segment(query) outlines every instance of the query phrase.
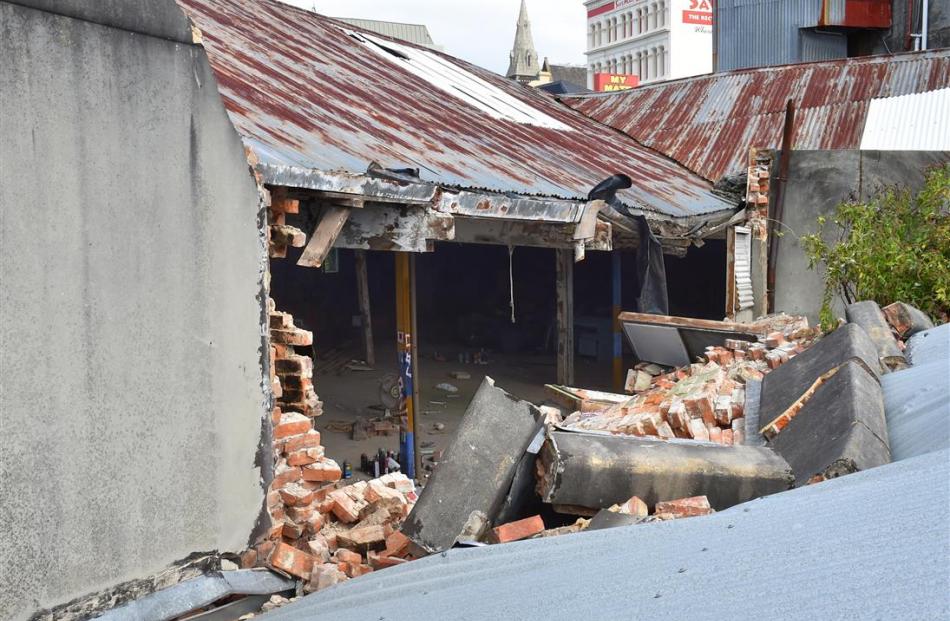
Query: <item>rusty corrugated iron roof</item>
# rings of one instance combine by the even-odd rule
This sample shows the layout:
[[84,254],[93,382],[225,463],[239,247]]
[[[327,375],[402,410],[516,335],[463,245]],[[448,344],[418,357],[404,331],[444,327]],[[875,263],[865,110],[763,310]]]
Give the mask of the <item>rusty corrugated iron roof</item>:
[[565,97],[561,100],[579,111],[624,132],[643,144],[665,154],[706,178],[714,181],[745,168],[750,147],[775,148],[780,147],[786,102],[793,98],[797,109],[794,149],[859,149],[870,100],[874,98],[889,97],[950,87],[950,48],[924,52],[857,58],[742,70],[683,79],[604,95]]
[[272,0],[177,0],[199,28],[227,110],[244,142],[256,152],[266,176],[280,173],[281,180],[299,179],[313,171],[340,171],[362,174],[373,160],[386,168],[419,167],[421,179],[453,187],[569,199],[584,199],[592,186],[617,171],[629,174],[635,185],[617,196],[632,207],[680,218],[726,211],[734,206],[711,191],[711,184],[667,158],[555,101],[552,97],[436,51],[426,51],[553,120],[553,128],[496,118],[405,69],[398,57],[390,58],[348,34],[347,30],[361,32],[353,26]]

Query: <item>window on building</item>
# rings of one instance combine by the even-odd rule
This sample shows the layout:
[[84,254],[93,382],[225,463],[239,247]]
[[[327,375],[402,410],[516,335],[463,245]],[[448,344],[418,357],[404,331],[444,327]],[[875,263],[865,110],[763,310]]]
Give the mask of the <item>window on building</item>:
[[655,2],[650,5],[650,24],[651,30],[657,29],[658,25],[657,23],[658,19],[658,8]]
[[361,43],[381,57],[486,114],[496,119],[566,131],[573,131],[570,127],[444,58],[428,50],[402,45],[393,41],[340,28],[350,37]]

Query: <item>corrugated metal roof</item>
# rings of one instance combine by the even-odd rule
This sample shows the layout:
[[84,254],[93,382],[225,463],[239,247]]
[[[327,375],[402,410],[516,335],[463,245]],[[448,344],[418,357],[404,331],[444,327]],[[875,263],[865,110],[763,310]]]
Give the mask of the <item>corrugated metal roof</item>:
[[861,141],[861,150],[909,150],[950,151],[950,87],[938,90],[889,98],[873,99],[870,103]]
[[270,0],[178,0],[199,28],[225,104],[235,127],[268,171],[290,168],[299,173],[313,170],[363,172],[373,160],[388,168],[420,167],[422,179],[450,186],[572,199],[584,199],[592,186],[617,171],[631,175],[635,187],[617,194],[625,204],[675,217],[720,212],[734,207],[711,192],[711,184],[662,156],[560,104],[551,97],[439,52],[416,47],[430,58],[458,69],[450,76],[486,87],[568,127],[568,131],[511,121],[483,111],[438,86],[408,71],[403,58],[382,53],[348,35],[344,25],[331,19]]
[[778,619],[794,621],[861,619],[950,619],[950,601],[945,590],[950,576],[950,537],[947,526],[950,515],[950,452],[942,451],[748,502],[709,516],[630,526],[479,548],[458,549],[369,574],[306,597],[263,616],[266,621],[326,620],[416,620],[422,615],[435,619],[518,619],[522,620],[635,619],[665,620]]
[[944,324],[933,329],[922,332],[909,339],[906,353],[913,366],[908,369],[882,376],[881,381],[884,399],[891,453],[895,460],[911,458],[928,452],[950,448],[950,324]]
[[912,365],[919,365],[931,362],[950,359],[950,324],[943,324],[934,328],[916,334],[908,340],[905,355]]
[[340,18],[335,19],[358,27],[373,32],[395,39],[427,47],[435,45],[426,25],[421,24],[413,24],[354,18]]
[[640,87],[619,93],[566,97],[562,101],[597,120],[623,131],[645,145],[667,155],[708,179],[717,180],[726,174],[745,170],[749,147],[780,148],[786,102],[792,98],[796,105],[795,149],[859,149],[870,100],[950,87],[950,48],[923,52],[870,57],[744,70],[696,77]]

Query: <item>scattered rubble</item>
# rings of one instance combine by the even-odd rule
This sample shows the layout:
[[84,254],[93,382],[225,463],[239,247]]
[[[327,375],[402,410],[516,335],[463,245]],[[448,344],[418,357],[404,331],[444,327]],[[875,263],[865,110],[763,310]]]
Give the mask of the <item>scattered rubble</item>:
[[800,321],[792,321],[782,315],[781,325],[785,325],[787,332],[777,330],[766,333],[755,342],[738,339],[725,339],[721,345],[707,345],[702,361],[664,373],[658,365],[643,362],[629,372],[627,386],[634,395],[628,399],[614,394],[607,400],[602,396],[581,402],[578,410],[566,417],[560,428],[579,431],[605,431],[611,434],[701,440],[725,445],[742,444],[746,433],[744,415],[746,383],[763,377],[806,349],[819,335]]
[[494,385],[493,379],[486,377],[471,402],[452,442],[446,449],[442,460],[429,479],[414,508],[403,526],[403,531],[422,551],[437,552],[450,548],[470,528],[466,525],[474,512],[481,512],[489,523],[493,523],[511,486],[520,460],[542,426],[541,415],[537,408],[528,402],[518,400]]

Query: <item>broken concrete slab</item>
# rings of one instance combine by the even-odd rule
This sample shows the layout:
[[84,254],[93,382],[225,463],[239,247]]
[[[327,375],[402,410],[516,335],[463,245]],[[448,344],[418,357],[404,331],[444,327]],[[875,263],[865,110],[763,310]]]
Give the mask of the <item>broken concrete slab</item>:
[[728,446],[692,441],[668,441],[568,432],[551,432],[539,456],[539,493],[545,502],[599,509],[624,502],[635,495],[648,504],[700,495],[707,496],[712,506],[718,510],[762,496],[790,489],[794,480],[792,470],[783,458],[769,448],[746,446]]
[[891,462],[882,392],[879,381],[857,362],[849,361],[819,387],[798,413],[779,434],[770,441],[769,446],[782,456],[793,469],[797,486],[804,485],[816,475],[822,480],[882,465]]
[[876,302],[868,300],[854,303],[846,306],[846,317],[849,323],[854,323],[862,327],[870,338],[878,352],[879,359],[885,370],[897,370],[906,368],[907,364],[903,354],[899,347],[883,312]]
[[462,533],[472,513],[480,510],[493,523],[512,484],[518,464],[543,423],[540,411],[532,404],[515,398],[496,386],[490,377],[486,377],[471,402],[452,442],[445,451],[443,459],[429,480],[401,530],[416,546],[430,553],[450,548]]
[[762,429],[800,406],[802,398],[815,388],[816,383],[849,360],[860,361],[877,379],[882,372],[877,350],[865,331],[858,324],[845,324],[802,353],[792,358],[765,376],[763,380],[759,411],[759,422]]
[[603,529],[637,524],[643,521],[643,517],[602,509],[595,514],[591,519],[589,524],[586,530],[599,530]]
[[542,507],[541,499],[537,496],[535,481],[536,459],[545,438],[543,419],[536,434],[520,459],[508,492],[494,520],[497,525],[515,521],[525,517],[539,513]]

